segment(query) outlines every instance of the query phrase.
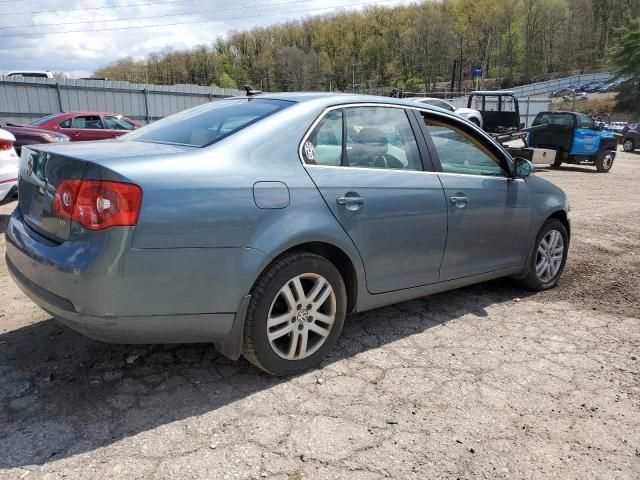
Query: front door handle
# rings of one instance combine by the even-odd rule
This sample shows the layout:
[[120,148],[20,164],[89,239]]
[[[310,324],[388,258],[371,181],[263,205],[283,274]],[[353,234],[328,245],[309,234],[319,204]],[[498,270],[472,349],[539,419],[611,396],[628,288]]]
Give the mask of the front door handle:
[[453,196],[449,198],[452,204],[459,208],[465,208],[468,203],[468,197],[464,196]]
[[364,204],[364,198],[360,197],[338,197],[336,200],[338,205],[360,205]]

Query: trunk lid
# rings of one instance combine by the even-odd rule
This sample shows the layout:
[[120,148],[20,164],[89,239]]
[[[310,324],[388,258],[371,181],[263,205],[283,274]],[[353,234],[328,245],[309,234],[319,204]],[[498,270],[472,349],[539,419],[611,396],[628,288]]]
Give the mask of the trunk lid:
[[188,147],[130,141],[115,141],[81,142],[70,144],[48,144],[35,147],[23,147],[20,165],[19,198],[19,205],[26,223],[38,233],[56,242],[63,242],[69,238],[72,233],[72,223],[70,219],[58,216],[53,209],[53,202],[56,190],[60,180],[87,179],[103,179],[127,181],[127,172],[131,169],[136,170],[136,163],[155,157],[169,157],[198,149]]
[[20,176],[18,190],[19,206],[25,220],[29,226],[37,232],[56,241],[61,242],[69,238],[71,227],[69,219],[59,217],[53,210],[53,201],[57,185],[61,179],[81,179],[83,175],[87,162],[43,151],[23,147],[21,159]]

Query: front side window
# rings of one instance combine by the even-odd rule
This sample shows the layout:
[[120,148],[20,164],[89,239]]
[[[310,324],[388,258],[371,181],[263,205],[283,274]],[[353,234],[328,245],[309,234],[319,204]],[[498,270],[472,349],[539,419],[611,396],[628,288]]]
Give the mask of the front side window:
[[175,114],[136,130],[121,138],[126,141],[136,141],[190,146],[197,147],[206,147],[255,123],[293,104],[293,102],[281,100],[258,98],[223,100],[206,104]]
[[78,116],[73,119],[73,127],[80,129],[104,129],[104,125],[100,116]]
[[105,116],[104,119],[107,129],[116,130],[135,130],[135,125],[129,121],[122,117],[118,116]]
[[584,114],[577,114],[579,128],[589,129],[593,129],[595,128],[595,124],[593,120],[586,115]]
[[426,124],[439,158],[443,172],[451,173],[503,177],[507,176],[500,164],[499,160],[479,141],[456,126],[448,124],[436,119],[426,118]]

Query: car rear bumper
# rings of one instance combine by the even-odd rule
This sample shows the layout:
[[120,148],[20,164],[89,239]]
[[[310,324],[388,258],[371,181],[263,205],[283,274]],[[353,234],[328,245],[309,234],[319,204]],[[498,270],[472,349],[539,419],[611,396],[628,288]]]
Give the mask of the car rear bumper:
[[176,315],[124,316],[125,317],[85,315],[76,312],[71,301],[55,294],[39,286],[31,281],[16,268],[7,257],[8,269],[14,281],[30,299],[48,313],[65,325],[91,338],[104,342],[129,344],[146,343],[180,343],[221,341],[232,333],[235,314],[231,313],[209,314]]
[[6,259],[10,274],[18,285],[37,305],[68,326],[92,338],[117,343],[220,342],[233,333],[234,321],[244,299],[250,290],[256,273],[266,259],[265,254],[253,249],[235,248],[185,249],[159,249],[137,250],[129,248],[131,232],[121,232],[119,245],[115,251],[109,246],[113,240],[98,245],[84,242],[53,244],[41,238],[26,225],[18,208],[10,218],[6,231],[7,246]]
[[9,181],[0,182],[0,204],[7,203],[17,198],[17,179]]

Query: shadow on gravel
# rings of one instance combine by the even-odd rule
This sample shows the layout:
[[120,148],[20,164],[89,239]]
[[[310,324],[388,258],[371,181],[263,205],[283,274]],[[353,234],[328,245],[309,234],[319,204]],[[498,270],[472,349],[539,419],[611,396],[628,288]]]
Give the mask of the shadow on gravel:
[[[263,374],[244,360],[232,362],[221,356],[208,344],[182,345],[111,345],[89,340],[51,319],[0,335],[0,469],[43,463],[95,450],[133,435],[173,422],[212,411],[288,380]],[[466,314],[487,317],[486,306],[529,295],[506,280],[498,280],[356,315],[347,319],[343,333],[335,350],[322,366],[424,331]]]
[[10,215],[8,215],[0,214],[0,234],[4,234],[7,225],[10,217]]

